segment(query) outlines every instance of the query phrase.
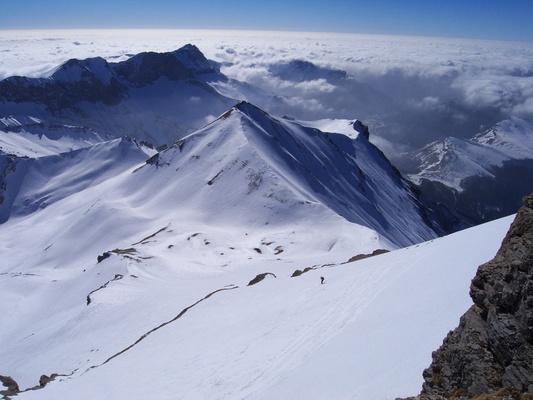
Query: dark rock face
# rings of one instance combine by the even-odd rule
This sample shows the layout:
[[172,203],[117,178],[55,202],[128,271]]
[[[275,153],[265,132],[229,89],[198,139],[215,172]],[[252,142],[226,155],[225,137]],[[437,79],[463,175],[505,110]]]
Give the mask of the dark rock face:
[[206,59],[197,47],[189,44],[171,53],[155,53],[151,52],[139,54],[126,61],[115,63],[109,63],[99,57],[82,60],[73,59],[69,60],[59,67],[49,78],[37,78],[11,77],[0,81],[0,102],[11,102],[18,103],[31,102],[45,105],[49,110],[57,112],[69,108],[75,107],[79,102],[86,101],[92,103],[100,102],[107,106],[116,105],[129,96],[130,87],[142,87],[152,83],[163,76],[173,81],[191,79],[200,75],[220,72],[216,64]]
[[480,266],[472,282],[470,292],[474,304],[461,318],[459,327],[449,333],[440,349],[433,353],[433,361],[430,367],[424,371],[424,382],[422,395],[433,395],[446,397],[465,397],[469,398],[483,394],[497,392],[503,388],[509,388],[528,397],[533,393],[533,194],[523,199],[523,206],[519,211],[500,249],[494,259]]
[[14,379],[9,376],[6,376],[0,375],[0,381],[5,388],[8,390],[4,390],[0,391],[0,394],[5,396],[9,396],[16,395],[20,391],[17,383]]
[[54,380],[59,375],[57,374],[52,374],[51,376],[43,375],[40,377],[39,382],[39,388],[43,388],[50,382]]
[[358,132],[362,134],[366,139],[369,139],[370,134],[369,131],[368,126],[364,125],[361,121],[357,120],[356,120],[353,125],[353,129]]
[[[87,101],[92,103],[101,102],[106,105],[114,105],[119,103],[126,95],[127,90],[112,74],[109,64],[105,63],[102,68],[106,68],[111,76],[108,82],[101,80],[87,65],[95,60],[91,59],[82,61],[73,59],[66,62],[50,79],[38,78],[10,77],[0,82],[0,101],[18,103],[31,102],[45,105],[50,111],[57,111],[75,106],[79,101]],[[62,75],[77,74],[80,69],[79,79],[63,79]]]
[[111,254],[110,252],[105,252],[101,255],[97,256],[97,263],[99,263],[108,258],[112,255]]
[[189,44],[174,52],[170,53],[161,53],[149,52],[139,54],[126,61],[116,64],[115,69],[118,75],[135,86],[140,87],[152,83],[161,77],[165,77],[171,80],[175,80],[191,79],[199,75],[207,73],[217,73],[219,71],[214,64],[207,60],[197,47]]
[[256,284],[260,282],[265,279],[267,275],[272,275],[275,279],[276,277],[276,275],[272,273],[267,272],[267,273],[258,274],[255,278],[250,281],[247,286],[251,286]]

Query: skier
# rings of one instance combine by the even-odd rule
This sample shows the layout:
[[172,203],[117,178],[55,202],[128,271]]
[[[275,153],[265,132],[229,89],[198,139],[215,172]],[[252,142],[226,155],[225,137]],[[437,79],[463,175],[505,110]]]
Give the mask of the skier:
[[321,276],[320,278],[321,280],[321,284],[324,284],[324,277]]

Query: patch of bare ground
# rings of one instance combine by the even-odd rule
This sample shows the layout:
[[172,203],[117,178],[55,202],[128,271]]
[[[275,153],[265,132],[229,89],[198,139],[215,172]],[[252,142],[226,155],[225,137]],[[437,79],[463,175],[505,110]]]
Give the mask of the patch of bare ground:
[[374,250],[371,254],[360,254],[352,257],[347,261],[341,264],[345,264],[361,260],[367,258],[387,253],[389,252],[389,250],[381,249],[376,249],[378,250]]

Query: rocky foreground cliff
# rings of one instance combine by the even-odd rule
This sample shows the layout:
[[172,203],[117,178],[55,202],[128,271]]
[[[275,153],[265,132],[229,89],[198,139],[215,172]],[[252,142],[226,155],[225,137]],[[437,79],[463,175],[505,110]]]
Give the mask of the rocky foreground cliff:
[[423,372],[424,382],[422,392],[417,398],[422,399],[462,398],[503,399],[533,399],[533,194],[524,198],[522,206],[494,259],[480,266],[471,284],[470,294],[475,304],[461,317],[459,327],[450,332],[439,349],[432,354],[433,360],[431,366]]

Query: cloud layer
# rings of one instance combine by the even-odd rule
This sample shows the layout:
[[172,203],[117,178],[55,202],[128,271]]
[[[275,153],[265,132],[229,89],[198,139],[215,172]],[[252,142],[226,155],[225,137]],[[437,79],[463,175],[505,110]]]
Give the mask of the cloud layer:
[[[457,136],[468,136],[482,124],[489,124],[512,115],[533,120],[533,44],[433,38],[282,32],[161,30],[150,31],[102,30],[78,31],[4,31],[0,39],[0,79],[13,75],[41,76],[59,64],[71,58],[103,57],[109,61],[122,61],[141,51],[171,52],[187,43],[194,43],[209,58],[222,63],[222,72],[231,77],[257,86],[284,99],[284,103],[297,117],[330,117],[358,118],[369,121],[376,132],[392,142],[415,146],[448,133]],[[277,75],[271,66],[285,65],[294,60],[305,60],[320,68],[324,75],[297,78]],[[347,79],[336,80],[327,71],[347,72]]]

